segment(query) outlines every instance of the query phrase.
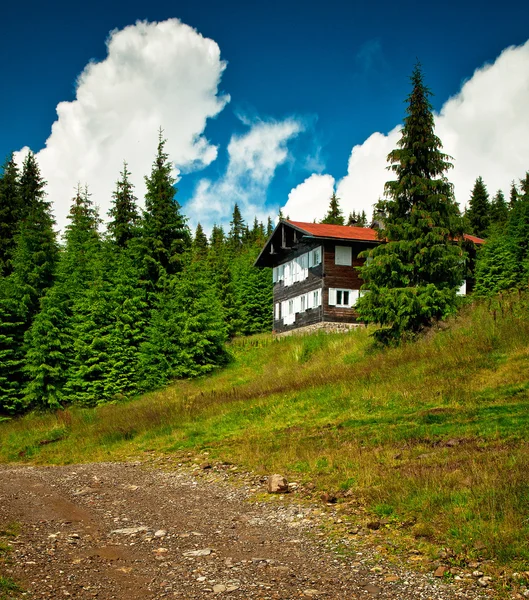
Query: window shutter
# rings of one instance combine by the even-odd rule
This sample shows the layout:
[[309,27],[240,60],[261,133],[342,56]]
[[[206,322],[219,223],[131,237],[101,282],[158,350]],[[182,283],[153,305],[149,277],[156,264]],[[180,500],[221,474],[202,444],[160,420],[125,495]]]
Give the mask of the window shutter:
[[279,303],[276,303],[275,306],[275,320],[279,320],[280,316],[280,307]]
[[313,308],[313,300],[314,294],[313,292],[309,292],[306,296],[307,296],[306,305],[307,309],[309,309]]
[[278,269],[279,268],[275,267],[273,269],[273,283],[276,283],[278,279]]
[[350,294],[350,306],[355,306],[360,294],[360,291],[358,290],[349,290]]
[[347,246],[335,246],[335,265],[352,266],[352,248]]
[[312,268],[314,266],[313,257],[313,251],[311,251],[307,254],[308,258],[308,268]]
[[328,304],[332,306],[335,306],[336,304],[336,289],[333,288],[329,288],[329,299]]
[[457,293],[459,295],[466,295],[466,287],[467,283],[466,280],[465,280],[459,289]]

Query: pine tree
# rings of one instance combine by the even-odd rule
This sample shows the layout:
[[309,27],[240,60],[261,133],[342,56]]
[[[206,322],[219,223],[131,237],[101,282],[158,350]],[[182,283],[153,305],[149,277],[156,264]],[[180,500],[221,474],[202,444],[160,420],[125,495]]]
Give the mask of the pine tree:
[[224,231],[222,227],[214,224],[212,230],[210,238],[210,247],[216,251],[223,248],[226,240]]
[[520,262],[514,242],[501,231],[496,230],[479,251],[475,271],[475,282],[474,295],[484,297],[494,295],[501,291],[511,289],[519,286],[523,279],[523,271],[520,267]]
[[498,190],[491,203],[490,216],[491,222],[491,226],[502,227],[507,221],[509,209],[504,196],[502,190]]
[[145,332],[148,321],[148,316],[146,290],[140,283],[140,275],[137,262],[135,264],[133,252],[125,251],[114,253],[110,247],[111,258],[110,267],[110,290],[109,297],[112,322],[109,335],[108,360],[109,367],[105,376],[103,397],[113,400],[132,396],[139,392],[142,387],[140,363],[141,356],[140,349],[141,345],[145,340]]
[[24,160],[22,174],[20,180],[20,193],[24,214],[19,226],[12,264],[16,293],[26,313],[25,320],[28,326],[39,309],[39,301],[47,289],[52,285],[55,267],[58,259],[58,248],[50,202],[45,197],[45,183],[40,174],[40,170],[33,154],[29,153]]
[[513,209],[519,197],[515,182],[513,181],[512,180],[511,185],[509,203],[509,210]]
[[246,226],[237,203],[235,203],[230,224],[230,230],[228,236],[228,241],[230,246],[233,251],[237,251],[241,248],[245,236]]
[[321,223],[325,224],[344,225],[345,221],[342,210],[339,205],[339,198],[337,198],[334,191],[331,197],[328,211]]
[[235,306],[236,322],[231,325],[236,327],[236,332],[245,335],[249,335],[269,331],[272,326],[272,316],[273,292],[270,269],[258,269],[253,265],[260,251],[260,246],[249,247],[232,264],[233,284],[235,292]]
[[191,236],[185,218],[180,211],[180,206],[175,198],[176,190],[174,186],[175,180],[172,175],[172,166],[164,149],[166,142],[160,129],[157,153],[150,176],[145,178],[147,190],[145,198],[145,212],[144,217],[143,232],[146,249],[146,257],[147,277],[155,284],[164,273],[171,275],[180,271],[183,253],[191,246]]
[[208,241],[203,229],[199,222],[197,225],[193,242],[193,251],[197,254],[204,257],[207,253],[208,247]]
[[491,222],[491,206],[488,193],[482,177],[478,177],[473,188],[466,215],[470,224],[471,232],[480,237],[485,237]]
[[13,414],[21,411],[24,407],[22,401],[22,390],[24,381],[23,368],[23,338],[25,326],[24,319],[24,314],[21,314],[20,306],[11,290],[12,284],[11,278],[0,278],[0,414]]
[[269,216],[267,220],[266,235],[267,240],[272,234],[274,230],[274,225],[270,216]]
[[12,261],[15,245],[15,236],[18,231],[19,225],[23,215],[23,210],[19,186],[19,171],[12,153],[6,160],[2,168],[2,174],[0,177],[0,275],[8,276],[12,270]]
[[146,332],[146,340],[141,347],[142,378],[144,389],[153,389],[164,385],[174,378],[192,377],[208,373],[216,366],[225,363],[228,357],[224,347],[226,335],[220,304],[212,284],[213,279],[202,261],[191,261],[179,276],[166,280],[158,297],[158,301]]
[[127,163],[124,162],[121,178],[116,182],[116,189],[112,195],[113,201],[108,214],[110,218],[108,225],[108,232],[112,238],[119,247],[124,247],[137,233],[140,218],[136,203],[137,199],[134,195],[133,186],[129,179],[130,173],[127,168]]
[[464,254],[456,240],[462,237],[459,212],[453,197],[452,186],[444,175],[450,167],[449,157],[441,152],[442,144],[434,132],[434,120],[429,100],[430,90],[425,86],[420,66],[416,65],[411,78],[413,88],[408,100],[407,115],[397,149],[389,154],[390,169],[397,177],[385,184],[386,199],[378,204],[384,215],[383,228],[379,235],[388,242],[378,246],[367,254],[374,260],[360,269],[366,287],[370,292],[359,299],[356,307],[363,321],[378,323],[383,327],[375,332],[377,340],[388,343],[415,334],[452,311],[456,304],[456,291],[463,279]]
[[100,250],[100,240],[98,231],[99,217],[90,200],[88,190],[78,185],[68,217],[70,221],[65,230],[65,247],[60,256],[55,283],[48,291],[42,300],[41,310],[35,318],[26,336],[27,349],[25,370],[27,374],[28,381],[25,391],[25,401],[28,406],[44,408],[48,407],[57,408],[70,400],[64,390],[68,382],[77,375],[76,370],[80,366],[76,359],[76,338],[79,334],[79,314],[74,324],[75,312],[96,279],[97,267]]

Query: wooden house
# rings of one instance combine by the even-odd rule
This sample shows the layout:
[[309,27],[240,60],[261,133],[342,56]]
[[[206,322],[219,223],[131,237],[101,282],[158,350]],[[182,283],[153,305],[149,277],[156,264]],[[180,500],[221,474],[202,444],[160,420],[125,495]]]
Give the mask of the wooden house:
[[[359,253],[381,243],[375,229],[284,220],[279,223],[255,262],[256,267],[269,267],[273,268],[274,331],[279,333],[311,325],[315,328],[343,324],[342,327],[352,326],[357,323],[356,302],[362,293],[361,287],[363,283],[356,268],[362,265],[365,259],[358,257]],[[464,237],[478,244],[484,241],[469,235]],[[460,293],[467,293],[465,283]]]

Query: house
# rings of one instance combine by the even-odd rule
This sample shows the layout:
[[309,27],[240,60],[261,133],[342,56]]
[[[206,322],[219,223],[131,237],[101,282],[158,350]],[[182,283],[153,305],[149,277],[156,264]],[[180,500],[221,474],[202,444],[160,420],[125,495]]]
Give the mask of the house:
[[[364,264],[365,259],[358,257],[359,253],[382,243],[375,229],[348,226],[307,223],[288,220],[281,220],[255,262],[256,267],[269,267],[273,268],[274,331],[279,333],[303,327],[318,328],[322,327],[349,328],[357,323],[358,316],[354,309],[356,302],[362,293],[361,287],[363,283],[356,268]],[[466,240],[479,244],[484,241],[473,236],[465,236]],[[460,293],[466,293],[466,283]]]

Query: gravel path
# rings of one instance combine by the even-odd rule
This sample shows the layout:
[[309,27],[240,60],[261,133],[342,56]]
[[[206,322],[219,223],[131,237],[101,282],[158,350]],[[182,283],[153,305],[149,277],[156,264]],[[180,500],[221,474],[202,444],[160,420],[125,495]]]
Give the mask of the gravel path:
[[163,469],[137,462],[92,464],[58,467],[34,467],[0,466],[0,525],[15,522],[21,523],[21,533],[12,543],[13,548],[8,564],[0,565],[4,572],[23,586],[26,597],[119,600],[171,598],[198,599],[204,598],[287,599],[314,597],[340,599],[383,598],[437,600],[492,598],[495,592],[462,582],[443,583],[429,575],[412,572],[378,561],[376,551],[355,550],[353,535],[343,542],[352,550],[344,557],[331,549],[320,527],[323,518],[332,518],[332,507],[325,510],[296,501],[296,493],[272,502],[255,501],[256,493],[264,489],[263,482],[250,476],[236,480],[206,467],[197,472],[175,465]]

